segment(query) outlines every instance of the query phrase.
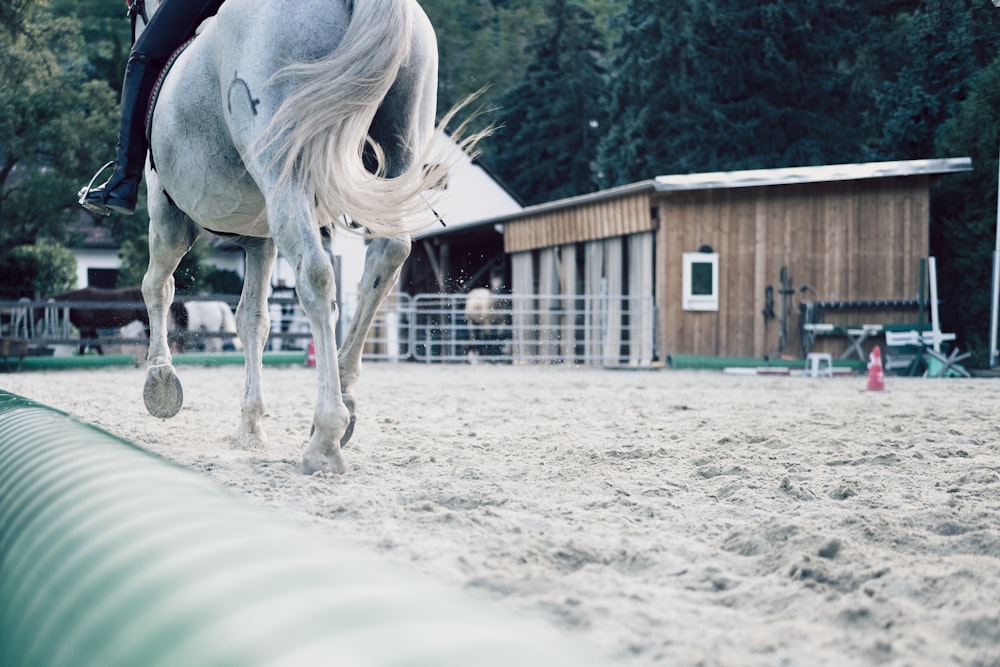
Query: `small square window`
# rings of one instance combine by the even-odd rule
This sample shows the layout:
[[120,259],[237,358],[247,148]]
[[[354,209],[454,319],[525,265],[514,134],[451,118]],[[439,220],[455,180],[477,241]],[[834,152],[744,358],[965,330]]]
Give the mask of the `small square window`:
[[682,306],[684,310],[701,311],[718,311],[718,261],[719,257],[718,253],[683,253],[683,268],[682,285],[683,291]]

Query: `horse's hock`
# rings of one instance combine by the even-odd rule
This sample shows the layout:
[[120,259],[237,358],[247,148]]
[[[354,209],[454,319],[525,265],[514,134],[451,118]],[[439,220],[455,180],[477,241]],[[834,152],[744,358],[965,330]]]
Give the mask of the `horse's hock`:
[[282,525],[276,518],[240,501],[205,478],[157,459],[128,442],[19,396],[0,391],[0,614],[0,664],[13,667],[33,665],[85,667],[190,666],[228,664],[254,666],[351,664],[359,666],[448,665],[585,665],[589,662],[573,654],[562,637],[482,608],[457,594],[414,583],[412,575],[378,567],[370,554],[353,551],[305,528]]

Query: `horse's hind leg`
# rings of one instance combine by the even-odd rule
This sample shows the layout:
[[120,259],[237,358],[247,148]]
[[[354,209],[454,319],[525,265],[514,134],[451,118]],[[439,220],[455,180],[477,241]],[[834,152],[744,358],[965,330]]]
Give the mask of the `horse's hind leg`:
[[[432,67],[404,67],[378,112],[370,129],[370,136],[383,148],[386,177],[397,177],[408,169],[415,159],[415,150],[430,141],[434,126],[436,91],[436,59]],[[345,403],[352,413],[351,423],[344,442],[350,437],[354,422],[354,408],[353,387],[360,375],[364,342],[380,306],[395,286],[402,266],[410,252],[411,242],[409,235],[403,235],[373,239],[368,246],[357,308],[339,354],[340,376]],[[433,59],[436,52],[430,44],[424,44],[428,49],[424,55]]]
[[251,448],[265,445],[267,441],[261,422],[265,409],[262,386],[262,358],[270,327],[270,319],[267,288],[276,257],[276,248],[273,239],[244,238],[239,241],[246,253],[246,268],[242,294],[236,312],[237,333],[243,346],[245,358],[245,385],[241,408],[240,420],[232,437],[232,445],[237,448]]
[[334,331],[336,316],[334,301],[335,278],[331,261],[324,251],[311,203],[304,197],[295,195],[297,188],[290,186],[279,191],[268,204],[268,217],[277,246],[296,269],[296,289],[299,301],[309,320],[315,345],[318,391],[309,446],[303,456],[303,471],[307,474],[318,472],[346,472],[346,465],[339,446],[348,427],[350,415],[342,399],[337,362],[337,352]]
[[166,204],[154,211],[151,197],[149,237],[150,261],[141,286],[149,317],[150,337],[145,385],[143,395],[146,408],[154,417],[167,418],[175,416],[183,405],[183,391],[174,371],[167,336],[167,316],[174,297],[174,273],[181,259],[191,247],[197,234],[194,224],[180,211]]
[[351,422],[343,442],[347,441],[353,432],[354,418],[354,408],[353,387],[360,375],[364,343],[380,306],[395,286],[402,266],[409,254],[411,245],[409,236],[375,238],[368,246],[357,308],[339,354],[340,378],[344,401],[351,414]]

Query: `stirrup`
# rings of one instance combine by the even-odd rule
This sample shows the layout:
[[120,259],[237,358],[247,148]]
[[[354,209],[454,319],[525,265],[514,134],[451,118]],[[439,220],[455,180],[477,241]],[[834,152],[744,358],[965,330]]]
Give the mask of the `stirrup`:
[[78,203],[85,208],[91,211],[107,217],[111,215],[112,210],[103,205],[92,202],[87,199],[93,187],[94,183],[104,171],[115,164],[114,161],[109,161],[98,170],[87,185],[78,192]]

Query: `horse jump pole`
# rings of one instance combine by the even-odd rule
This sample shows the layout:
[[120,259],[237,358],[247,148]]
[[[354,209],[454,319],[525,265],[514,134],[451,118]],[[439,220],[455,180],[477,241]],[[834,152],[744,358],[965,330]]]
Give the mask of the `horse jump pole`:
[[499,614],[453,592],[414,583],[413,576],[378,566],[371,554],[355,551],[252,506],[203,477],[145,453],[135,445],[27,399],[0,390],[0,664],[10,667],[33,665],[87,667],[239,665],[245,667],[280,665],[411,666],[592,665],[568,648],[566,640],[549,630]]

